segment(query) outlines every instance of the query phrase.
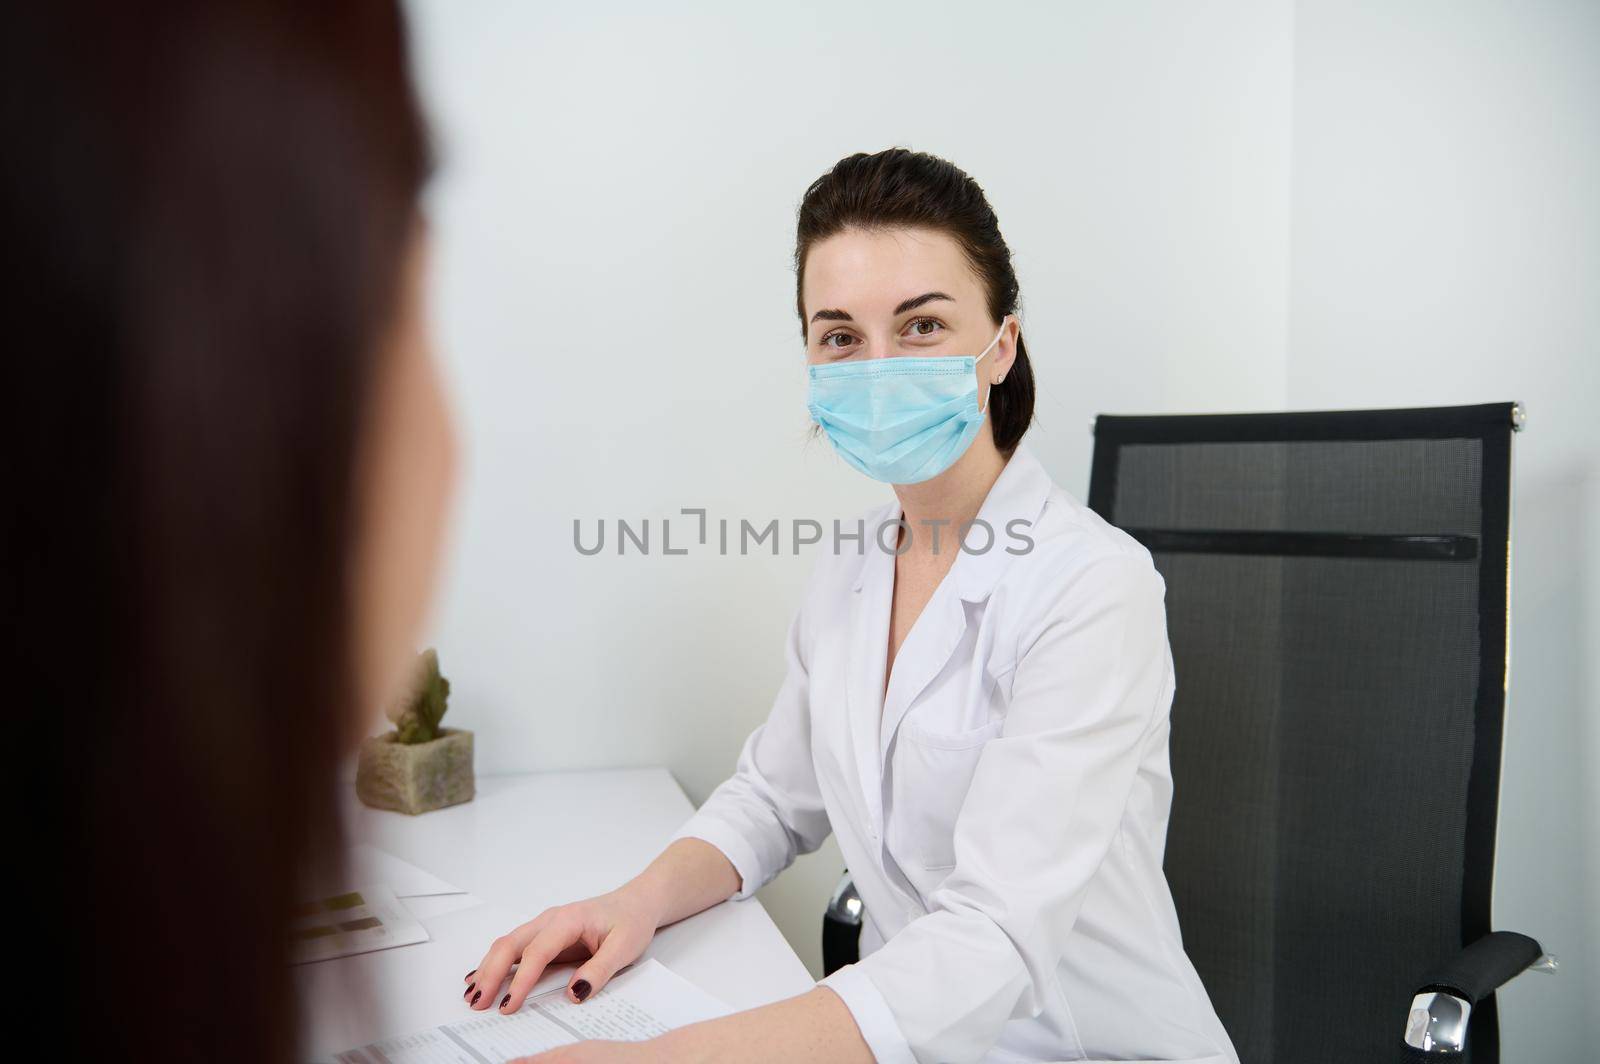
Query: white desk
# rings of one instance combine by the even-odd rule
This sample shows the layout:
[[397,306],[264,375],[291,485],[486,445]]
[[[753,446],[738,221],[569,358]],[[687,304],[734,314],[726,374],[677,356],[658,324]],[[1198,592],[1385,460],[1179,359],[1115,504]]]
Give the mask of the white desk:
[[[467,1017],[461,977],[476,965],[494,937],[543,909],[610,890],[641,870],[692,812],[691,803],[664,768],[479,777],[474,802],[414,817],[368,809],[350,797],[346,817],[350,842],[368,842],[470,892],[404,901],[433,937],[426,943],[296,967],[296,986],[307,1021],[306,1046],[319,1061],[351,1047]],[[738,1010],[808,991],[814,981],[757,900],[724,903],[659,933],[646,953]]]

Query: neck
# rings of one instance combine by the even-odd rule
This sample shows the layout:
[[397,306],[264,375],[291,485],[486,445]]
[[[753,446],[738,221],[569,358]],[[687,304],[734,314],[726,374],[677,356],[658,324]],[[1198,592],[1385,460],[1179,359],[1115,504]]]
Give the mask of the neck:
[[946,471],[935,477],[917,484],[893,486],[912,534],[912,547],[918,551],[930,548],[932,538],[929,534],[937,522],[948,522],[940,528],[940,543],[949,543],[964,524],[976,518],[986,497],[1006,465],[1007,459],[996,448],[989,425],[985,423],[982,430],[965,453]]

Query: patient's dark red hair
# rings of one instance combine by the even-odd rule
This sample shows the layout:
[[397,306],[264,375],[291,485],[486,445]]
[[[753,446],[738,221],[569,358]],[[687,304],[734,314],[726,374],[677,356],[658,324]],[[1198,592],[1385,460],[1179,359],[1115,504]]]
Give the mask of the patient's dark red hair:
[[18,656],[4,684],[5,756],[17,792],[9,804],[24,898],[12,906],[11,968],[49,1015],[54,1059],[286,1061],[298,1052],[283,929],[301,868],[337,837],[330,806],[342,737],[349,735],[353,686],[347,592],[353,522],[352,464],[380,339],[392,314],[427,160],[398,11],[392,0],[300,4],[245,0],[19,4],[0,35],[0,197],[9,278],[3,290],[6,361],[6,641]]

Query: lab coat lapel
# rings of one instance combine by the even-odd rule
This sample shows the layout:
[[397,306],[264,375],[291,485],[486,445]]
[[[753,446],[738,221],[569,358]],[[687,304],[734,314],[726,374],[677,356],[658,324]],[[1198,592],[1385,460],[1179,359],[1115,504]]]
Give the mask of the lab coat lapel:
[[[889,676],[889,686],[885,696],[880,734],[876,737],[880,768],[886,758],[891,741],[903,717],[917,698],[943,669],[961,640],[966,628],[966,612],[956,591],[955,569],[961,565],[963,559],[958,558],[912,627],[901,647]],[[887,631],[882,653],[887,657]]]
[[[1005,539],[1016,520],[1032,527],[1045,507],[1053,483],[1029,448],[1019,445],[987,496],[977,518],[992,530],[993,537],[986,550],[976,553],[961,551],[902,646],[891,673],[878,737],[879,753],[876,769],[881,772],[897,728],[913,703],[944,668],[962,640],[969,622],[968,604],[986,603],[994,586],[1014,557],[1007,552]],[[882,661],[887,656],[887,622],[877,648]],[[983,534],[975,528],[968,542],[982,545]],[[892,596],[893,566],[890,558],[888,585]]]
[[879,723],[882,715],[889,621],[894,573],[893,556],[869,545],[852,595],[847,688],[848,715],[852,750],[862,792],[874,834],[881,839],[883,827],[881,760],[879,756]]

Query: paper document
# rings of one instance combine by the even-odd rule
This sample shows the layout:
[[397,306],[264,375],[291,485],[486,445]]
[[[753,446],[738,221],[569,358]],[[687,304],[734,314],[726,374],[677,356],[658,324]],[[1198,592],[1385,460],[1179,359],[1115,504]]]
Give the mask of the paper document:
[[295,913],[290,928],[292,963],[297,964],[325,960],[428,941],[428,932],[406,909],[389,887],[368,886],[301,905]]
[[520,1011],[507,1017],[492,1009],[434,1029],[387,1039],[337,1055],[338,1064],[494,1064],[589,1039],[639,1041],[687,1024],[728,1014],[727,1006],[651,958],[616,976],[607,986],[583,1004],[573,1004],[567,999],[565,986],[527,999]]
[[348,850],[345,867],[345,879],[350,883],[381,884],[391,887],[395,895],[402,898],[456,894],[465,892],[461,889],[418,867],[368,843],[358,843]]

